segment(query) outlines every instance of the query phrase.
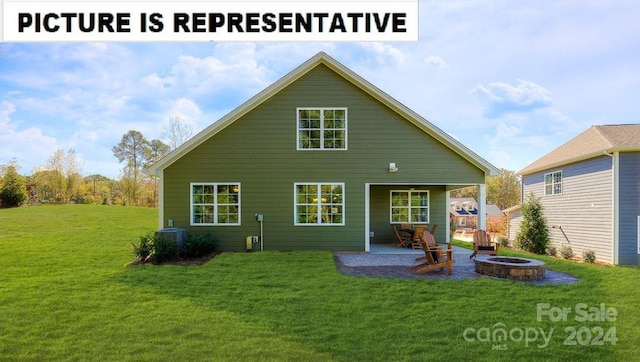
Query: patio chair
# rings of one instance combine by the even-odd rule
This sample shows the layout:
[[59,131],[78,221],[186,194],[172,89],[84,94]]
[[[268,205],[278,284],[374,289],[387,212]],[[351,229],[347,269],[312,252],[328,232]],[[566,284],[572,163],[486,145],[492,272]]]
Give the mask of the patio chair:
[[484,230],[477,230],[473,236],[473,242],[474,250],[470,257],[472,258],[479,254],[497,255],[499,247],[499,244],[496,242],[492,242],[489,234]]
[[409,246],[411,241],[410,237],[401,235],[398,231],[397,227],[395,225],[391,225],[394,235],[396,239],[396,247],[407,247]]
[[421,263],[410,268],[415,274],[420,274],[432,271],[438,269],[442,271],[446,265],[448,275],[452,275],[452,266],[454,262],[453,257],[453,252],[451,243],[447,243],[446,255],[440,246],[435,243],[435,240],[429,232],[424,232],[421,237],[421,245],[425,253],[424,257],[417,258],[416,261],[424,261]]
[[411,245],[412,249],[418,249],[422,248],[421,243],[421,238],[422,234],[426,231],[426,226],[415,226],[414,229],[413,235],[411,241]]
[[439,226],[438,224],[434,224],[433,226],[432,224],[432,227],[430,231],[431,235],[435,236],[435,234]]

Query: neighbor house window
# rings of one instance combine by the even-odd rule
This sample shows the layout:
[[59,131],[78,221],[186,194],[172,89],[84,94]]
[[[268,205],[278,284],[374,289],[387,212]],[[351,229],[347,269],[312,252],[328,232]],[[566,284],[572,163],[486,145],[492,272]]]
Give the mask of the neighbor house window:
[[558,195],[562,194],[562,171],[555,171],[557,172],[548,173],[544,175],[545,187],[545,195]]
[[344,225],[344,183],[295,183],[294,187],[295,189],[295,216],[294,225]]
[[297,108],[297,150],[347,150],[347,108]]
[[391,218],[391,223],[404,223],[408,222],[413,223],[429,223],[429,191],[420,191],[409,190],[405,191],[391,191],[391,208],[390,212]]
[[191,195],[190,199],[191,211],[191,225],[240,225],[240,183],[191,183]]

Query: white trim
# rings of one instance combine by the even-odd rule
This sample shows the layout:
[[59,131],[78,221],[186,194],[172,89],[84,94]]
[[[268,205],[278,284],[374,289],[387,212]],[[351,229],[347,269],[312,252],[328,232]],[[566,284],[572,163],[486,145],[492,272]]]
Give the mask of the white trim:
[[[294,182],[293,189],[293,208],[294,226],[312,227],[316,226],[345,226],[346,214],[346,201],[345,182]],[[314,223],[299,223],[298,220],[297,208],[298,204],[297,197],[297,185],[313,185],[318,186],[318,193],[321,193],[321,187],[325,185],[340,185],[342,189],[342,201],[341,206],[342,212],[340,213],[342,216],[341,223],[323,223],[321,217],[318,215],[316,215],[317,219],[320,222]],[[317,199],[317,205],[319,210],[321,209],[322,201],[321,199]]]
[[[544,196],[551,196],[562,195],[564,190],[564,178],[562,170],[555,170],[557,171],[548,172],[544,174],[543,178],[544,192]],[[558,193],[555,192],[555,185],[558,184],[555,180],[555,174],[556,174],[559,173],[560,175],[560,192]],[[547,175],[551,175],[551,193],[547,193],[547,186],[546,181]]]
[[493,165],[475,153],[463,144],[369,82],[325,53],[320,52],[230,112],[193,137],[150,167],[144,171],[150,174],[157,174],[177,160],[234,122],[319,65],[323,64],[351,83],[365,92],[428,134],[483,171],[488,175],[497,175],[501,172]]
[[[189,225],[194,227],[207,226],[241,226],[241,182],[191,182],[189,188]],[[213,213],[213,223],[194,223],[193,214],[194,209],[193,200],[193,189],[194,185],[208,185],[213,186],[216,190],[218,186],[225,185],[238,185],[238,219],[237,223],[220,223],[217,221],[218,217],[218,203],[214,193]]]
[[485,231],[487,226],[486,221],[487,221],[486,214],[486,184],[478,184],[478,197],[479,199],[477,203],[477,228]]
[[620,204],[619,185],[620,176],[619,171],[619,162],[620,158],[619,152],[614,152],[612,156],[613,179],[612,202],[612,229],[613,233],[612,238],[612,263],[616,266],[619,262],[619,208]]
[[158,199],[158,230],[164,229],[164,169],[158,176],[158,195],[157,193]]
[[[348,151],[348,107],[296,107],[296,151]],[[325,131],[324,114],[324,110],[344,110],[345,115],[344,124],[344,148],[324,148],[324,135]],[[319,110],[321,115],[320,118],[320,126],[319,130],[320,134],[320,148],[304,148],[300,147],[300,131],[305,130],[300,127],[300,110]]]
[[[415,224],[430,224],[430,209],[431,205],[430,194],[430,190],[415,190],[405,189],[403,190],[390,190],[389,197],[389,220],[390,224],[410,223]],[[406,207],[409,209],[408,218],[410,218],[406,221],[393,221],[393,207],[392,203],[393,199],[393,192],[400,193],[409,193],[409,205]],[[412,205],[411,204],[411,193],[427,193],[427,205],[425,206],[426,210],[426,221],[420,221],[416,222],[412,221],[411,214]]]
[[364,242],[365,247],[364,249],[365,253],[370,251],[370,195],[370,191],[371,183],[365,183],[365,221],[365,232],[364,237],[365,235]]

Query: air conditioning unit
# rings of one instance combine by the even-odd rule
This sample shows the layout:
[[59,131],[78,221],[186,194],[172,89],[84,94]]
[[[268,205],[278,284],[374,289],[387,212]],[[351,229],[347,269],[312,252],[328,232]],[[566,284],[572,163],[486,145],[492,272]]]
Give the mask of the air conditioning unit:
[[156,237],[162,237],[166,239],[173,240],[176,244],[177,249],[184,249],[185,243],[187,236],[185,229],[177,228],[165,228],[156,232]]

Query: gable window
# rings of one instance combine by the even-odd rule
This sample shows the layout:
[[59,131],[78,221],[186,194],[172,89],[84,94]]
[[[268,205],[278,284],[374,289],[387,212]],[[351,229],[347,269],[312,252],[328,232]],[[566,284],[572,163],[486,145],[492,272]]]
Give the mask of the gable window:
[[191,225],[240,225],[240,183],[191,183],[191,194],[190,199],[191,213],[190,217]]
[[297,150],[347,150],[347,108],[297,108]]
[[294,225],[344,225],[344,183],[295,183],[295,198]]
[[545,195],[558,195],[562,194],[562,171],[555,171],[557,172],[547,173],[544,175],[545,189]]
[[391,191],[391,196],[390,207],[391,223],[429,223],[429,191],[420,191],[409,190],[405,191]]

